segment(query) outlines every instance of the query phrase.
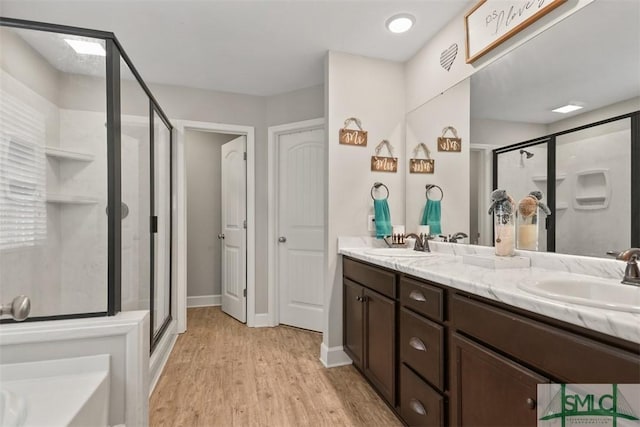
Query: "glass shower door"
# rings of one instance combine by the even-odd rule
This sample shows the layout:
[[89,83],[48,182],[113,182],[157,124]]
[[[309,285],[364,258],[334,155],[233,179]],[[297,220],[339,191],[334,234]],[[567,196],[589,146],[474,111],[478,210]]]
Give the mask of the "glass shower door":
[[[84,315],[105,315],[107,311],[108,229],[106,212],[108,191],[107,150],[107,120],[105,40],[68,34],[2,26],[0,32],[0,303],[7,304],[20,294],[31,298],[31,319]],[[88,55],[82,48],[90,45],[94,50]]]
[[153,300],[152,313],[152,344],[157,341],[170,319],[171,281],[171,172],[171,134],[170,130],[154,110],[153,117],[153,185],[154,213],[155,221],[153,239],[154,276],[152,296]]

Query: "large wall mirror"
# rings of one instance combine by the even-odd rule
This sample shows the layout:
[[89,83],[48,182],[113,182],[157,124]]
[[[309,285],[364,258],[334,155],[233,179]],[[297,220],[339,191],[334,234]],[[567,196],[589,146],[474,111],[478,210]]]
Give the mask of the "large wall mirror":
[[[590,256],[605,256],[606,250],[622,250],[640,242],[640,121],[640,13],[640,3],[635,1],[595,1],[475,74],[471,78],[470,221],[470,243],[492,245],[491,219],[487,213],[488,197],[493,186],[504,188],[518,200],[534,189],[543,191],[553,207],[552,233],[548,234],[541,220],[539,250]],[[551,111],[568,104],[582,106],[580,110],[565,114]]]

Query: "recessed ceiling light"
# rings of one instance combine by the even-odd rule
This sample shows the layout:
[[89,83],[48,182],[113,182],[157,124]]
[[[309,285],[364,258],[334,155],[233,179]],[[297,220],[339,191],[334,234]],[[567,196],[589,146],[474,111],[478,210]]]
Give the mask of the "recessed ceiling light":
[[583,106],[574,104],[567,104],[567,105],[551,110],[554,112],[565,114],[571,112],[584,108]]
[[387,29],[393,33],[403,33],[409,30],[413,25],[416,19],[412,15],[405,13],[401,14],[398,14],[391,17],[386,21],[386,25]]
[[106,56],[105,50],[101,44],[97,42],[93,42],[73,39],[64,39],[66,43],[67,43],[79,54],[89,55]]

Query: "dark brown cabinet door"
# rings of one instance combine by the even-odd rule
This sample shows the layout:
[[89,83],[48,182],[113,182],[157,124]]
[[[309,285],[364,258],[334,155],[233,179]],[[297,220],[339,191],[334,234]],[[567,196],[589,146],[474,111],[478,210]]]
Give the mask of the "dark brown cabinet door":
[[549,380],[455,333],[452,338],[452,367],[453,371],[452,392],[452,425],[481,427],[479,426],[507,426],[511,427],[522,426],[536,427],[537,412],[536,408],[537,384],[550,382]]
[[345,351],[351,358],[355,366],[362,370],[363,365],[364,351],[364,300],[363,287],[347,279],[344,279],[344,288],[343,300],[344,314],[343,312],[344,325],[343,338]]
[[385,297],[375,292],[365,289],[364,293],[365,305],[365,356],[364,373],[391,405],[395,405],[395,301]]

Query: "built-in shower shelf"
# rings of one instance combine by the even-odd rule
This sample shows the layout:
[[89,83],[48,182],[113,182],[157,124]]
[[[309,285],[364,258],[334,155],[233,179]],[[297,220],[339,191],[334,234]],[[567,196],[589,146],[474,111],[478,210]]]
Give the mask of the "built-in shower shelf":
[[[532,181],[537,182],[546,182],[548,179],[546,175],[535,175],[531,177]],[[557,183],[564,180],[567,176],[567,174],[565,173],[558,173],[560,174],[556,174],[556,183]]]
[[47,146],[45,149],[45,154],[49,157],[51,157],[62,160],[67,160],[89,162],[93,161],[95,157],[91,154],[61,149],[60,148]]
[[576,176],[573,205],[576,210],[589,210],[604,209],[608,207],[611,194],[611,182],[609,178],[609,170],[605,168],[600,169],[593,169],[576,172]]
[[48,194],[46,199],[47,203],[58,204],[88,205],[94,204],[98,204],[98,199],[90,197],[73,195],[53,194]]
[[558,202],[555,209],[556,211],[565,210],[569,208],[568,203],[564,202]]
[[607,196],[605,195],[588,195],[584,196],[576,196],[575,198],[578,202],[585,203],[603,203],[606,199],[607,201]]

